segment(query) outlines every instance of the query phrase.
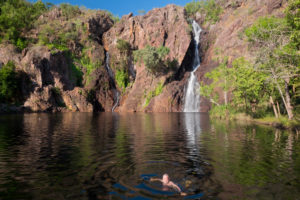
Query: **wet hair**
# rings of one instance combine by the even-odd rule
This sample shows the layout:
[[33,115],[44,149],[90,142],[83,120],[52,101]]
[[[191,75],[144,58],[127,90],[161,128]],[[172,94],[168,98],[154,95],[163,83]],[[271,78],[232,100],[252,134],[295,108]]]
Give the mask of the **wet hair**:
[[163,178],[166,177],[169,179],[169,176],[166,172],[164,175],[163,173]]

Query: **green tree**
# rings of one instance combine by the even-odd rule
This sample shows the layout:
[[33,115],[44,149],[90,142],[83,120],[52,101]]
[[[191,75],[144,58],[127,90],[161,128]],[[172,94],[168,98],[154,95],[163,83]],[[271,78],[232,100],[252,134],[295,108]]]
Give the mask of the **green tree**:
[[202,95],[210,99],[210,101],[216,105],[220,105],[217,103],[219,98],[218,94],[214,92],[215,87],[216,88],[220,88],[223,92],[224,102],[226,106],[228,103],[228,92],[232,89],[233,85],[232,80],[233,82],[233,78],[232,76],[233,70],[227,66],[228,62],[228,58],[226,57],[222,63],[216,68],[210,72],[205,74],[205,77],[210,79],[212,81],[210,85],[206,85],[202,84],[202,86],[200,90],[201,94]]
[[27,44],[23,35],[24,32],[31,29],[35,21],[39,16],[47,10],[46,5],[42,1],[38,1],[32,4],[24,0],[8,0],[0,3],[0,37],[7,41],[9,41],[14,44],[21,49],[27,46]]
[[[246,113],[255,113],[257,109],[258,104],[262,101],[266,101],[266,95],[268,92],[265,84],[266,82],[267,76],[265,73],[261,73],[256,71],[251,64],[242,57],[234,60],[232,64],[232,70],[231,70],[233,78],[232,77],[233,91],[233,102],[235,105],[235,107],[240,107],[240,105],[244,106]],[[251,111],[248,110],[251,108]]]
[[201,6],[200,1],[197,1],[193,0],[192,2],[188,3],[185,5],[185,9],[186,11],[188,16],[192,16],[194,15],[201,10]]
[[197,1],[193,0],[192,2],[186,4],[185,7],[186,12],[189,17],[194,17],[197,12],[203,14],[205,14],[205,21],[208,22],[216,23],[219,19],[219,17],[222,12],[222,7],[214,0],[201,0]]
[[135,62],[139,62],[143,61],[148,71],[156,75],[167,70],[168,66],[167,65],[167,61],[166,57],[169,53],[169,48],[162,46],[158,47],[158,48],[148,45],[143,49],[134,51],[133,53]]
[[279,18],[271,17],[263,17],[265,18],[260,18],[250,27],[245,30],[245,33],[248,38],[248,41],[252,44],[252,48],[257,52],[256,58],[255,65],[256,70],[268,74],[270,82],[270,84],[274,84],[279,92],[288,115],[289,119],[293,119],[293,107],[291,103],[290,88],[290,84],[292,79],[299,76],[299,51],[295,48],[294,42],[290,39],[292,38],[293,28],[287,22],[288,20]]
[[[266,94],[268,94],[268,90],[265,85],[266,79],[266,75],[263,73],[255,71],[253,67],[250,62],[246,61],[243,57],[235,59],[232,63],[232,67],[229,67],[228,59],[226,57],[224,60],[219,66],[210,72],[205,74],[205,77],[211,79],[211,85],[206,85],[202,84],[200,91],[202,96],[209,98],[212,103],[219,108],[214,110],[217,111],[224,112],[223,109],[229,109],[233,108],[237,111],[241,111],[255,116],[256,114],[259,103],[266,100]],[[220,88],[223,94],[224,106],[218,103],[219,101],[219,96],[215,89]],[[231,92],[231,103],[228,97]]]

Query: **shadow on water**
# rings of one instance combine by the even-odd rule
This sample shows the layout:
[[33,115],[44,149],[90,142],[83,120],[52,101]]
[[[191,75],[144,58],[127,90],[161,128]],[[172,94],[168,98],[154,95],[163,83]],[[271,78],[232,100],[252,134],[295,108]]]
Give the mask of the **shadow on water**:
[[[296,199],[299,195],[300,153],[299,135],[250,124],[225,123],[210,121],[208,115],[196,113],[133,114],[101,113],[97,114],[85,113],[68,113],[64,114],[31,114],[0,116],[0,199],[200,199]],[[182,198],[176,190],[163,187],[161,183],[150,181],[151,178],[160,178],[166,173],[188,195]]]

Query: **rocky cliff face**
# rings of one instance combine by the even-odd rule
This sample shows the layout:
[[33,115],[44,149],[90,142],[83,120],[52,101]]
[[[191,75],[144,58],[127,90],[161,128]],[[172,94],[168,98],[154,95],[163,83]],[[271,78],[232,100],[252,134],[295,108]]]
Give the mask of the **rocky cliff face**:
[[[110,90],[109,81],[109,76],[104,67],[105,59],[105,52],[101,43],[102,34],[112,27],[113,22],[108,15],[102,12],[94,12],[87,15],[80,15],[74,20],[67,20],[63,18],[60,9],[54,9],[39,18],[37,27],[27,34],[34,40],[38,40],[43,29],[50,30],[52,26],[66,34],[76,26],[76,33],[78,36],[78,40],[70,40],[67,44],[69,50],[61,50],[58,48],[53,48],[49,45],[43,45],[39,43],[32,44],[21,52],[12,45],[6,44],[0,46],[0,63],[6,64],[9,60],[15,63],[17,70],[22,72],[28,75],[29,81],[21,86],[25,97],[23,110],[31,112],[73,112],[77,111],[84,112],[101,111],[110,110],[113,103],[113,96]],[[85,51],[85,57],[92,63],[99,63],[96,69],[93,69],[93,73],[88,74],[88,68],[84,67],[75,57],[83,57],[82,53],[84,47],[88,47]],[[55,42],[55,33],[47,33],[47,39],[50,43]]]
[[[185,89],[194,55],[193,54],[194,45],[191,29],[184,8],[172,4],[162,8],[155,9],[142,16],[125,15],[118,23],[114,23],[110,17],[104,12],[81,13],[72,20],[65,19],[59,9],[55,9],[39,18],[39,24],[28,35],[35,40],[39,40],[41,31],[47,26],[59,26],[60,30],[66,33],[76,30],[76,39],[68,40],[67,45],[69,51],[56,49],[39,43],[32,45],[20,52],[12,45],[0,45],[0,66],[10,61],[14,62],[18,69],[28,76],[29,81],[23,81],[22,90],[24,97],[24,110],[38,112],[72,112],[79,111],[83,112],[102,111],[110,112],[116,104],[115,111],[124,112],[134,112],[138,111],[153,112],[179,112],[183,109]],[[251,59],[247,44],[242,36],[243,30],[254,22],[258,17],[268,15],[282,15],[285,4],[284,0],[255,1],[237,0],[223,1],[222,6],[224,10],[217,24],[204,23],[204,16],[200,13],[196,14],[195,20],[203,27],[200,49],[202,64],[196,73],[199,81],[210,83],[203,75],[217,66],[220,61],[216,58],[228,56],[230,62],[234,59],[241,56]],[[132,53],[135,50],[143,49],[147,44],[155,47],[164,46],[170,49],[168,59],[176,63],[175,69],[166,73],[155,76],[149,73],[143,63],[134,64]],[[127,62],[129,71],[130,83],[127,88],[121,88],[115,80],[117,71],[115,64],[119,62],[121,54],[117,47],[117,42],[120,39],[129,43],[130,49]],[[205,112],[210,109],[210,103],[202,97],[201,111]],[[150,95],[159,85],[163,85],[162,90],[158,95]],[[55,37],[48,34],[48,41],[55,43]],[[97,63],[96,67],[91,63]],[[108,65],[111,69],[107,69]]]
[[[104,46],[110,55],[116,56],[118,55],[118,51],[116,47],[118,38],[129,42],[132,49],[136,50],[144,48],[147,44],[155,47],[164,46],[168,47],[170,51],[168,58],[173,61],[175,60],[177,64],[176,68],[173,72],[159,76],[154,76],[148,72],[143,64],[131,65],[132,71],[135,71],[135,79],[131,87],[127,89],[125,93],[121,97],[120,105],[117,111],[127,111],[131,112],[138,111],[167,112],[181,110],[180,106],[182,103],[183,91],[184,89],[181,83],[172,79],[181,67],[185,67],[183,61],[189,49],[192,39],[188,23],[187,24],[184,8],[173,5],[168,5],[167,7],[153,10],[143,16],[134,17],[130,14],[122,18],[120,23],[117,24],[106,33],[103,36]],[[155,89],[159,83],[164,83],[163,93],[151,99],[147,107],[145,102],[147,94]]]

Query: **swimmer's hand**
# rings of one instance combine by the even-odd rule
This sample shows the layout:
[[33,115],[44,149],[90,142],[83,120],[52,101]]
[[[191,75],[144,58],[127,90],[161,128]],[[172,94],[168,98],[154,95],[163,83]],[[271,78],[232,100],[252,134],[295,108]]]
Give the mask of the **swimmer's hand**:
[[180,196],[186,196],[187,194],[183,192],[179,193],[182,195]]

